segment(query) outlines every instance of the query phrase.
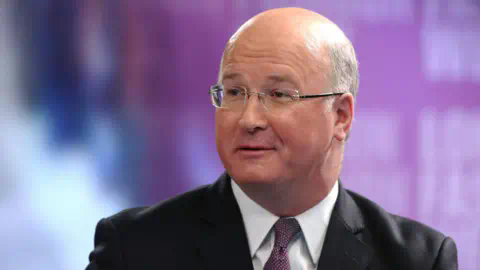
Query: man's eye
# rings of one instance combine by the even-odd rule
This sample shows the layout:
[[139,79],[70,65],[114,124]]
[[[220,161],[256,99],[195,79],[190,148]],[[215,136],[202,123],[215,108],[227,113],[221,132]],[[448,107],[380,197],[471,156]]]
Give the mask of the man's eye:
[[232,89],[227,89],[225,92],[226,95],[229,96],[237,96],[241,95],[242,92],[243,91],[237,88],[230,88]]
[[276,89],[270,92],[270,96],[273,98],[278,99],[291,99],[292,97],[292,96],[288,91]]

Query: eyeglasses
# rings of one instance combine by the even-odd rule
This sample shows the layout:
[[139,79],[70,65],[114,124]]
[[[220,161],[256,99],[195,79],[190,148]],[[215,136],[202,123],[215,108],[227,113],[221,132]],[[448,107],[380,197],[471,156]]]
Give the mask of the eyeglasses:
[[332,96],[345,94],[343,92],[339,92],[335,93],[333,92],[321,94],[309,95],[300,95],[298,91],[294,89],[271,89],[264,92],[256,92],[248,91],[244,88],[238,88],[240,87],[225,89],[222,85],[216,84],[210,88],[209,92],[213,106],[217,108],[224,108],[234,110],[242,110],[244,107],[249,96],[254,94],[260,97],[263,104],[267,110],[284,108],[296,102],[300,99],[315,98]]

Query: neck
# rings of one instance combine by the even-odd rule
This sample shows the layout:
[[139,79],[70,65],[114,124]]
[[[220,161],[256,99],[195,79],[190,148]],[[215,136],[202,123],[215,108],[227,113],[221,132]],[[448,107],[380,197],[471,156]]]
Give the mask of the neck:
[[262,207],[273,214],[280,217],[289,217],[296,216],[310,209],[322,201],[330,192],[334,186],[338,178],[338,174],[334,173],[327,178],[321,178],[319,177],[307,179],[298,179],[290,181],[284,181],[284,184],[278,183],[265,185],[253,184],[240,186],[245,193],[254,201]]

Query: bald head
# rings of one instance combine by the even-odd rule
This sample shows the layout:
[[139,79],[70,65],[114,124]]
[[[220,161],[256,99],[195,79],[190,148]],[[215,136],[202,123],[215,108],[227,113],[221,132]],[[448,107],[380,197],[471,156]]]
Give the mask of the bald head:
[[320,14],[305,9],[297,8],[281,8],[266,11],[255,16],[242,25],[230,39],[226,46],[233,45],[237,42],[241,42],[243,38],[254,38],[260,41],[273,40],[281,40],[285,41],[294,38],[298,38],[303,39],[309,49],[313,50],[323,44],[328,43],[346,43],[348,40],[340,29],[332,22]]
[[222,59],[219,76],[219,82],[221,82],[224,64],[229,61],[235,61],[239,54],[251,54],[268,52],[282,56],[284,54],[292,54],[301,65],[305,76],[327,76],[333,91],[350,91],[355,98],[358,86],[358,65],[352,45],[340,28],[327,18],[315,12],[300,8],[281,8],[265,11],[255,16],[242,25],[232,36],[227,43]]

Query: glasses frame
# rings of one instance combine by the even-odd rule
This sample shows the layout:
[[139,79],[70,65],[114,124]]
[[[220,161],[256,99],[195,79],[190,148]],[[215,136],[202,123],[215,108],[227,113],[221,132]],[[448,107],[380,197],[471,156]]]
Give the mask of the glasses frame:
[[[299,99],[303,99],[316,98],[332,96],[342,95],[346,93],[347,92],[331,92],[320,94],[304,95],[300,95],[298,90],[294,89],[290,89],[297,92],[297,95],[293,96],[297,99],[296,102]],[[216,84],[211,86],[208,92],[208,93],[211,97],[214,93],[221,91],[225,91],[222,85]],[[246,93],[246,97],[251,94],[255,94],[257,95],[264,96],[267,94],[265,93],[248,91],[244,89]],[[212,105],[217,108],[222,108],[224,109],[228,107],[223,107],[217,106],[213,101],[213,97],[212,100]]]

